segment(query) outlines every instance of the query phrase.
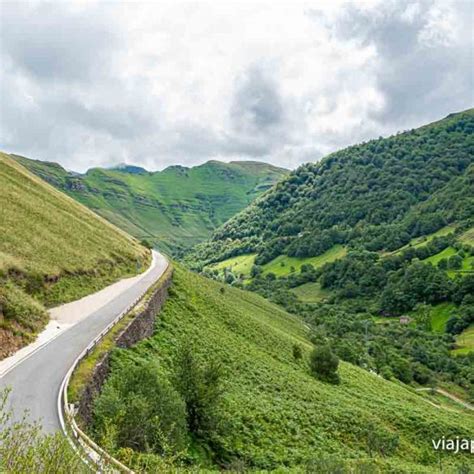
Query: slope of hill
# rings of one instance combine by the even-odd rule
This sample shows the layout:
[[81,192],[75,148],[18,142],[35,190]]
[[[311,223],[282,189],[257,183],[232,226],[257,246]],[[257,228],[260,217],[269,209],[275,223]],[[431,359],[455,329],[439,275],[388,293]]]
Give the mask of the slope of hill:
[[[474,110],[469,110],[416,130],[349,148],[331,155],[318,164],[302,166],[215,232],[212,239],[198,246],[186,256],[186,263],[212,278],[256,292],[303,318],[332,348],[342,359],[373,371],[388,379],[396,378],[407,384],[446,384],[467,399],[474,400],[474,352],[459,341],[474,321],[474,247],[470,238],[474,222]],[[449,311],[441,311],[440,307],[450,307]],[[432,327],[443,328],[438,333]]]
[[474,203],[473,169],[468,167],[474,162],[474,108],[448,117],[432,124],[384,139],[380,138],[333,153],[318,163],[303,165],[280,182],[267,193],[215,231],[211,239],[196,249],[188,261],[197,261],[201,264],[219,261],[236,255],[257,252],[256,264],[264,264],[281,254],[298,257],[318,256],[336,244],[345,244],[374,251],[392,251],[407,243],[413,238],[433,232],[452,222],[473,218]]
[[[406,386],[385,380],[381,377],[345,362],[340,367],[341,385],[331,385],[318,381],[309,373],[308,360],[312,345],[307,327],[299,319],[254,294],[225,286],[189,272],[178,266],[168,300],[157,322],[155,334],[131,349],[114,349],[111,374],[95,404],[94,436],[126,463],[140,463],[132,449],[147,451],[140,460],[152,471],[167,472],[144,440],[152,426],[144,415],[157,400],[151,385],[131,393],[125,388],[140,386],[136,377],[143,377],[168,394],[173,393],[173,410],[166,411],[166,421],[173,431],[162,431],[152,450],[182,466],[205,468],[217,471],[226,468],[239,472],[280,469],[285,472],[433,472],[441,466],[444,472],[457,472],[449,466],[469,463],[468,453],[454,455],[433,449],[431,439],[462,437],[473,438],[474,416],[455,407],[449,410],[434,406]],[[216,396],[219,402],[207,416],[218,418],[208,430],[197,435],[178,433],[172,419],[180,414],[179,396],[172,387],[175,382],[176,365],[183,347],[190,348],[200,367],[207,366],[220,367],[222,385]],[[293,354],[295,344],[301,348],[304,358],[296,360]]]
[[174,251],[191,246],[209,237],[212,231],[242,209],[286,174],[286,170],[260,162],[240,162],[222,163],[214,160],[192,168],[173,166],[159,172],[149,172],[139,167],[124,165],[111,169],[94,168],[83,175],[67,172],[59,164],[37,161],[15,156],[19,162],[49,183],[73,197],[110,221],[140,239],[144,239],[166,251]]
[[48,318],[45,307],[73,300],[99,289],[122,277],[134,274],[144,269],[149,260],[149,252],[135,240],[72,199],[55,189],[32,174],[6,154],[0,152],[0,359],[30,340],[46,323]]

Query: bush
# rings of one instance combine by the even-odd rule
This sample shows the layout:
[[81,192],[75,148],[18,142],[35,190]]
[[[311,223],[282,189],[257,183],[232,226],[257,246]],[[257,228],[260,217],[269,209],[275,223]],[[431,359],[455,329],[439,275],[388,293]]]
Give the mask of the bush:
[[410,383],[413,379],[413,371],[411,367],[410,363],[407,359],[398,356],[394,356],[390,361],[390,365],[395,377],[401,381],[405,383]]
[[186,418],[185,405],[179,394],[161,374],[155,364],[148,362],[137,366],[129,364],[123,367],[121,371],[115,372],[108,380],[94,406],[94,421],[93,430],[95,437],[99,442],[110,449],[125,448],[131,448],[137,451],[152,452],[165,455],[178,452],[186,447]]
[[384,429],[381,429],[374,424],[370,424],[365,431],[365,435],[367,443],[367,449],[370,456],[374,456],[376,454],[384,456],[390,456],[394,454],[399,444],[399,436]]
[[253,265],[250,272],[251,277],[254,278],[258,276],[262,273],[263,270],[261,266],[259,265]]
[[25,417],[19,421],[13,421],[11,411],[6,409],[8,390],[2,390],[0,394],[0,473],[22,473],[33,472],[65,474],[74,473],[80,474],[91,472],[77,455],[62,434],[44,435],[39,424],[27,422]]
[[303,355],[301,346],[298,344],[294,344],[293,347],[292,352],[293,350],[293,356],[296,361],[298,361],[302,359]]
[[322,381],[334,384],[340,384],[340,379],[339,375],[337,372],[339,361],[338,357],[333,353],[328,345],[323,345],[315,348],[311,354],[310,363],[311,373],[317,378]]
[[140,244],[144,247],[149,249],[153,249],[153,244],[147,239],[141,239],[140,242]]

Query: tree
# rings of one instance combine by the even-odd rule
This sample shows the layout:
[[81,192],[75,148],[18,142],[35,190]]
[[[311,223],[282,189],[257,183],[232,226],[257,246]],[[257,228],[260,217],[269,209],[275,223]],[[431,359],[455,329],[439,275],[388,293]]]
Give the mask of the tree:
[[235,281],[235,277],[232,272],[227,272],[225,276],[225,281],[227,284],[231,284]]
[[437,267],[442,270],[446,270],[448,267],[448,260],[445,258],[443,258],[438,261]]
[[456,254],[450,257],[448,261],[448,268],[451,269],[461,269],[462,267],[463,259],[460,255]]
[[37,472],[61,474],[86,474],[91,472],[90,467],[85,465],[83,461],[77,454],[62,433],[46,435],[39,423],[29,421],[26,415],[19,420],[15,420],[14,414],[8,406],[7,401],[10,389],[1,389],[0,394],[0,473],[18,473]]
[[185,404],[187,421],[190,432],[202,438],[207,438],[210,434],[217,427],[219,417],[218,412],[218,406],[221,400],[223,394],[222,381],[222,370],[220,365],[214,361],[204,364],[199,363],[192,347],[186,345],[181,348],[177,357],[175,367],[175,380],[177,388],[183,399]]
[[390,362],[390,365],[396,378],[405,383],[410,383],[413,379],[413,371],[411,367],[410,363],[407,359],[397,356],[393,356]]
[[262,272],[263,271],[261,266],[259,265],[253,265],[250,272],[251,277],[254,278],[260,275]]
[[324,345],[319,347],[315,347],[311,354],[310,361],[310,368],[313,375],[320,380],[326,382],[334,384],[340,384],[340,378],[337,372],[339,363],[338,357],[333,353],[328,345]]

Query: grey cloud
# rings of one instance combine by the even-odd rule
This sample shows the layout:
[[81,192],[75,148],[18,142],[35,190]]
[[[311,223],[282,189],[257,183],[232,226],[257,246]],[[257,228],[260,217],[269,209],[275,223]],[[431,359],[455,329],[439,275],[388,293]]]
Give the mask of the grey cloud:
[[382,111],[374,111],[369,116],[379,122],[405,128],[414,123],[420,123],[438,118],[445,114],[467,108],[474,102],[474,98],[472,29],[474,4],[467,2],[455,2],[457,35],[461,37],[461,41],[421,44],[420,33],[427,24],[430,10],[434,2],[424,1],[418,3],[418,12],[409,20],[403,17],[406,8],[415,5],[412,1],[387,2],[386,9],[375,15],[353,5],[335,26],[333,31],[340,37],[359,41],[364,45],[375,45],[378,55],[376,76],[378,88],[385,98],[386,105]]
[[243,80],[238,83],[230,112],[233,123],[236,129],[244,131],[248,130],[260,132],[264,132],[270,128],[279,125],[283,120],[284,113],[281,99],[276,85],[259,67],[252,67],[247,71]]
[[[460,40],[452,44],[419,44],[419,33],[426,24],[427,12],[433,2],[421,2],[419,12],[408,22],[401,16],[409,2],[386,2],[369,15],[352,3],[338,22],[329,25],[325,16],[315,15],[314,20],[333,32],[339,42],[364,46],[373,45],[376,53],[367,75],[375,70],[375,84],[385,99],[386,105],[382,111],[347,111],[360,125],[330,129],[321,136],[310,136],[307,129],[305,104],[324,98],[325,107],[319,110],[322,122],[334,110],[344,107],[341,91],[358,90],[352,84],[366,76],[342,67],[331,72],[331,81],[308,92],[308,97],[293,98],[282,94],[278,61],[287,61],[286,51],[277,51],[274,57],[263,57],[256,64],[254,56],[243,75],[236,76],[227,118],[223,123],[201,123],[190,113],[189,120],[183,120],[183,114],[173,115],[174,103],[167,104],[166,90],[156,97],[154,85],[161,80],[158,68],[152,78],[142,57],[132,57],[135,68],[131,71],[117,71],[117,64],[137,52],[127,49],[129,45],[124,26],[114,21],[114,4],[102,2],[84,7],[63,3],[0,3],[0,149],[42,159],[59,161],[68,168],[83,171],[86,166],[106,165],[127,161],[155,169],[171,164],[193,165],[213,157],[262,159],[286,166],[316,160],[324,153],[369,138],[422,124],[472,104],[472,6],[469,2],[456,4]],[[308,56],[308,72],[312,67],[321,67],[316,56]],[[211,87],[215,84],[204,69],[200,79]],[[172,96],[188,92],[174,90]]]
[[1,28],[2,48],[4,55],[12,61],[15,67],[40,80],[53,81],[84,81],[99,77],[107,71],[112,53],[120,44],[119,37],[110,21],[106,21],[107,4],[73,12],[66,5],[47,3],[35,4],[6,2],[1,5]]

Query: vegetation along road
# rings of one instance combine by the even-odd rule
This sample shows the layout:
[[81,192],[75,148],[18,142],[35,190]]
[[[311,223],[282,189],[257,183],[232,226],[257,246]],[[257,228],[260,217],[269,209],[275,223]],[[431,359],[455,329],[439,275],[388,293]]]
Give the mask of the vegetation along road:
[[91,341],[158,279],[166,270],[168,263],[164,256],[155,251],[152,267],[132,286],[126,289],[100,308],[28,357],[15,366],[0,379],[0,390],[10,386],[11,392],[8,401],[9,407],[13,410],[15,419],[21,419],[26,409],[31,420],[41,420],[44,432],[54,432],[60,429],[60,424],[57,409],[57,398],[62,381],[75,360]]

